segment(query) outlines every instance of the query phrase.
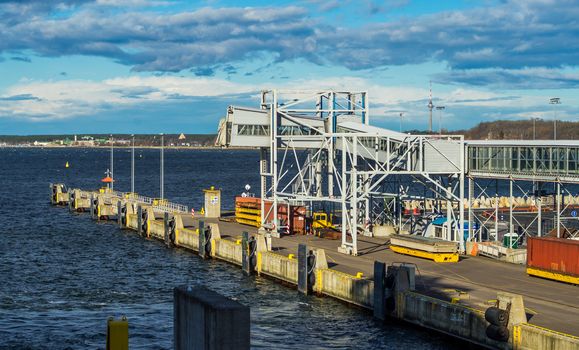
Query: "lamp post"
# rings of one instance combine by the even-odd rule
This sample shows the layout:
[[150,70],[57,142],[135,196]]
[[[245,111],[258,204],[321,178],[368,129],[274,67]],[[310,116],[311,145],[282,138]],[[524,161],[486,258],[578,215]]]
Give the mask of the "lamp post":
[[555,105],[553,107],[554,119],[554,140],[557,140],[557,114],[556,116],[557,110],[556,105],[561,104],[560,98],[556,97],[555,98],[551,98],[549,101],[549,104]]
[[[110,176],[114,181],[114,145],[113,136],[111,133],[110,138]],[[115,181],[111,182],[110,187],[111,190],[114,190],[114,182]]]
[[134,179],[135,175],[135,137],[133,133],[132,136],[132,140],[131,159],[131,193],[134,193],[135,191],[135,183]]
[[444,106],[436,106],[436,110],[440,111],[439,112],[439,135],[443,134],[442,133],[442,125],[441,118],[442,120],[441,114],[442,116],[442,112],[446,107]]
[[537,139],[536,138],[536,119],[538,119],[534,117],[532,118],[533,122],[533,140]]
[[402,132],[402,124],[404,112],[400,112],[399,114],[400,118],[400,132]]
[[164,135],[162,132],[160,135],[161,148],[160,149],[160,199],[164,199]]

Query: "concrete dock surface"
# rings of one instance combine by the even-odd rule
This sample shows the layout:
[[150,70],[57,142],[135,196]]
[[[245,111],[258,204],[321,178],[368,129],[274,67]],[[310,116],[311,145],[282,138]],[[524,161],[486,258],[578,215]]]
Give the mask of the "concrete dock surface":
[[[338,253],[339,240],[331,240],[309,235],[295,235],[272,239],[272,251],[283,255],[297,254],[298,245],[306,243],[309,248],[320,248],[325,250],[330,268],[354,275],[362,271],[364,278],[373,279],[373,261],[381,261],[388,264],[397,263],[410,263],[416,265],[416,288],[421,293],[449,301],[453,298],[460,298],[460,304],[483,310],[490,306],[496,298],[498,290],[523,295],[529,323],[579,337],[579,287],[559,282],[527,276],[525,266],[506,263],[482,257],[462,257],[459,263],[439,263],[429,260],[395,253],[389,249],[385,239],[358,237],[359,256],[351,256]],[[243,231],[247,231],[251,234],[258,233],[256,228],[231,222],[202,218],[203,221],[219,223],[222,238],[234,240],[240,239]],[[188,225],[197,225],[197,220],[187,220]]]

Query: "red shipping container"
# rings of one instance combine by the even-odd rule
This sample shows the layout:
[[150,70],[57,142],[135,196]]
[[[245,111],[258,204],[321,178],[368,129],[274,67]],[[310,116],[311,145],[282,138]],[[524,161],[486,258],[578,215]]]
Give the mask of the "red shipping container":
[[530,267],[572,276],[579,276],[579,241],[575,240],[549,237],[540,238],[536,237],[529,237],[527,243],[527,266]]
[[[282,204],[278,203],[278,213],[277,217],[279,221],[280,226],[289,226],[289,233],[304,234],[306,233],[306,208],[302,206],[290,206],[289,211],[290,215],[288,220],[288,208],[287,204]],[[270,211],[273,203],[269,201],[264,201],[264,210],[266,217],[266,221],[273,221],[273,211]]]

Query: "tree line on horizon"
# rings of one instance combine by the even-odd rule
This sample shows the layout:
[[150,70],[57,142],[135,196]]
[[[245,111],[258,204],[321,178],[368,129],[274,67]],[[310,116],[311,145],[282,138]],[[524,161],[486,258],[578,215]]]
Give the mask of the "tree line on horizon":
[[[533,120],[501,120],[489,122],[482,122],[470,129],[449,131],[445,129],[441,130],[443,134],[463,134],[467,140],[504,140],[508,139],[515,140],[525,139],[530,140],[552,140],[554,136],[554,122],[550,120],[536,119],[533,124]],[[187,144],[194,146],[213,146],[217,134],[184,134],[185,139],[179,140],[180,134],[164,134],[164,144],[168,146]],[[35,142],[56,142],[62,140],[74,141],[74,135],[66,134],[62,135],[0,135],[0,143],[15,144],[25,144]],[[557,140],[574,140],[579,139],[579,121],[559,121],[557,123]],[[136,146],[160,146],[160,134],[134,134]],[[90,138],[94,139],[96,144],[105,145],[109,144],[110,134],[76,134],[78,141]],[[131,134],[113,134],[113,138],[118,141],[125,141],[133,139]],[[428,134],[422,130],[410,130],[406,132],[418,134]]]

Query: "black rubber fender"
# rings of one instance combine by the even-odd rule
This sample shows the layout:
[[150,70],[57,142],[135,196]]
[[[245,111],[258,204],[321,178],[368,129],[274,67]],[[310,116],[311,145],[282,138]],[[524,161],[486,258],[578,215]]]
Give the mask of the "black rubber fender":
[[493,325],[502,326],[506,326],[508,322],[508,314],[506,310],[499,309],[498,307],[489,307],[485,312],[485,320],[492,324]]
[[509,338],[509,330],[504,326],[500,326],[492,324],[487,327],[486,332],[487,337],[494,340],[503,342],[507,342]]

